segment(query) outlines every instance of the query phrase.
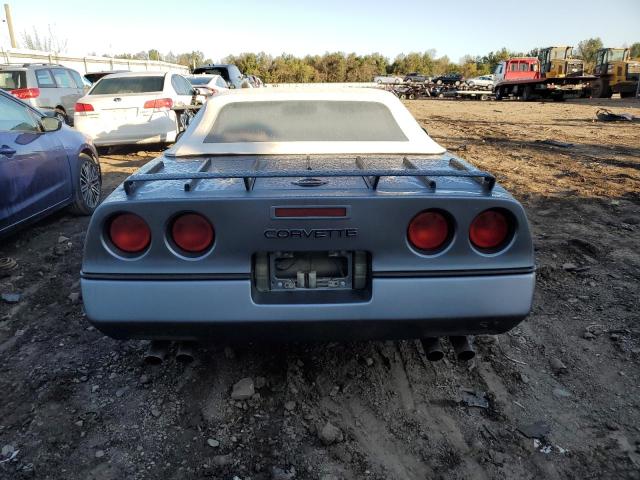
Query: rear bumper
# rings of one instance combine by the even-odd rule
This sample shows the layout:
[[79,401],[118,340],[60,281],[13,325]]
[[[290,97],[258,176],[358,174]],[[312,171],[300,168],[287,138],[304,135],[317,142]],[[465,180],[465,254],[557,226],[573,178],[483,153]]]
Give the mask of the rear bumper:
[[175,141],[177,133],[177,124],[174,115],[154,114],[149,120],[135,118],[128,122],[124,121],[108,121],[96,116],[78,115],[73,116],[76,129],[91,137],[96,146],[104,146],[169,142]]
[[277,340],[385,339],[420,338],[427,336],[502,333],[512,328],[525,318],[531,309],[535,280],[535,273],[525,274],[422,278],[376,278],[372,279],[370,299],[361,302],[300,304],[296,303],[261,304],[253,302],[251,280],[119,280],[82,278],[81,283],[85,309],[91,323],[104,333],[115,338],[194,340],[207,337],[226,341]]

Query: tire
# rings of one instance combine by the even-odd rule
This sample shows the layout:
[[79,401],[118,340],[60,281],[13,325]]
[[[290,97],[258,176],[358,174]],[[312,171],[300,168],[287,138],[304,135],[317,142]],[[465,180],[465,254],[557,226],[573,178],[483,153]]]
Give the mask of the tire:
[[460,81],[456,80],[454,83],[455,86],[459,86],[461,83]]
[[620,92],[620,97],[623,98],[631,98],[635,97],[635,93],[633,92]]
[[605,79],[601,78],[591,84],[592,94],[592,98],[611,98],[612,94],[611,88],[609,86],[609,82]]
[[475,85],[476,84],[472,81],[468,82],[467,81],[467,85],[471,88],[473,88]]
[[401,100],[405,100],[406,99],[406,95],[403,93],[399,95],[399,97]]
[[408,95],[408,99],[413,100],[415,99],[415,95],[412,93]]
[[525,85],[523,91],[522,96],[522,100],[525,101],[529,101],[533,100],[532,86],[530,85]]
[[483,101],[485,101],[489,99],[489,95],[487,94],[481,94],[480,96],[480,100]]
[[67,115],[64,110],[60,108],[56,108],[54,111],[54,116],[67,125],[70,125],[68,116]]
[[436,82],[437,85],[442,85],[443,81],[440,79],[439,78]]
[[77,176],[75,188],[75,199],[70,208],[71,212],[77,215],[91,215],[100,202],[101,196],[101,172],[99,164],[95,159],[84,153],[78,155],[78,161],[76,165],[77,170],[76,174]]
[[502,88],[500,87],[495,89],[495,100],[499,101],[503,99],[504,97],[504,92]]

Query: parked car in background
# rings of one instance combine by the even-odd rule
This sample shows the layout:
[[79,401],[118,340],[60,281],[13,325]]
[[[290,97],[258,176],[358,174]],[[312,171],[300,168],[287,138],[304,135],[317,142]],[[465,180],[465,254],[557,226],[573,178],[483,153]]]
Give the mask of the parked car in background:
[[236,65],[230,64],[211,64],[198,67],[193,70],[193,74],[213,74],[222,76],[225,81],[229,84],[229,88],[241,88],[241,84],[244,78],[244,77]]
[[483,75],[466,80],[466,84],[470,87],[492,88],[494,84],[494,75]]
[[111,70],[113,71],[108,71],[90,72],[85,74],[84,77],[86,79],[92,84],[96,83],[99,80],[105,76],[112,74],[128,72],[128,70]]
[[35,221],[59,209],[70,206],[74,213],[88,215],[94,211],[101,199],[101,174],[97,151],[89,138],[66,125],[58,118],[44,115],[28,104],[4,92],[0,92],[0,188],[0,237],[8,234],[30,222]]
[[87,94],[77,102],[75,112],[75,125],[78,130],[90,136],[93,140],[96,146],[111,146],[115,145],[174,142],[179,132],[186,128],[185,118],[174,110],[190,105],[196,92],[189,81],[179,74],[163,72],[128,72],[105,76],[97,82]]
[[375,83],[382,84],[392,84],[401,83],[403,82],[403,78],[399,76],[395,75],[378,75],[380,76],[375,76],[373,80]]
[[404,82],[411,83],[423,83],[429,81],[429,77],[423,74],[415,72],[411,73],[410,73],[403,78]]
[[460,85],[464,81],[464,77],[458,73],[451,73],[449,74],[442,75],[432,78],[432,82],[438,85]]
[[38,63],[19,65],[0,66],[0,88],[23,100],[33,107],[43,112],[52,112],[67,124],[72,124],[75,104],[78,99],[83,96],[88,88],[77,71],[61,65]]
[[259,88],[264,87],[264,83],[261,78],[254,75],[249,75],[245,76],[247,77],[254,88]]
[[202,74],[200,75],[194,75],[185,77],[195,89],[199,92],[196,97],[198,102],[203,103],[207,101],[209,97],[230,89],[224,79],[219,75]]

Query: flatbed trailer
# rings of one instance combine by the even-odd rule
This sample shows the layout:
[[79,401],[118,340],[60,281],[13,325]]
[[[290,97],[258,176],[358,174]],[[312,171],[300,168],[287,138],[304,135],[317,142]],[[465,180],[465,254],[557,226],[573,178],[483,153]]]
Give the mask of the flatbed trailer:
[[547,78],[529,79],[505,80],[497,83],[494,89],[496,100],[501,100],[508,97],[515,97],[526,101],[544,98],[559,101],[570,98],[579,98],[588,96],[590,88],[590,82],[596,79],[592,76],[577,76],[573,77]]

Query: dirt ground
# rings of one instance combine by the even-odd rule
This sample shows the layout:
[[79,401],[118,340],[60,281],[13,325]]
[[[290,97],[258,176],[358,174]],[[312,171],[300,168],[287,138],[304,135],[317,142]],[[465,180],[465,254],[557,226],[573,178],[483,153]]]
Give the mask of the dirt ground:
[[[525,205],[534,233],[538,273],[534,308],[530,318],[506,335],[475,338],[478,355],[470,364],[457,363],[450,354],[436,365],[426,361],[421,346],[415,341],[316,344],[208,346],[199,350],[196,361],[186,367],[171,358],[159,367],[143,364],[144,341],[115,342],[92,328],[84,317],[78,282],[87,219],[60,213],[0,243],[0,257],[14,257],[19,267],[0,281],[0,293],[20,293],[18,303],[0,302],[0,479],[323,479],[587,479],[640,478],[640,124],[593,122],[598,106],[640,114],[640,102],[616,100],[555,103],[488,102],[417,100],[406,105],[435,139],[464,158],[493,173]],[[131,151],[102,156],[106,192],[161,150]],[[231,399],[233,384],[249,377],[257,393],[247,401]],[[549,145],[545,140],[561,141],[572,145]]]

